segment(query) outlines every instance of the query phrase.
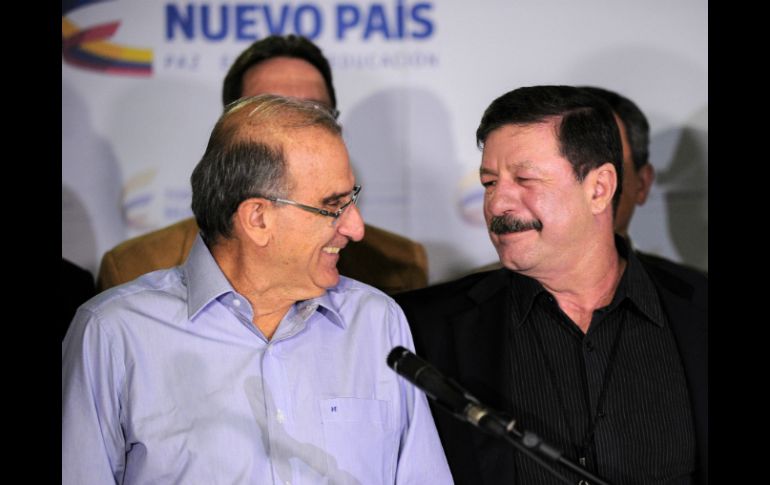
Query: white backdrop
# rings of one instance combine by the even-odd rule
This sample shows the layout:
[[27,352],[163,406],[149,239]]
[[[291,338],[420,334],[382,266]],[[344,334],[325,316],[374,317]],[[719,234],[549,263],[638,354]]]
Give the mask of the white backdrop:
[[707,0],[623,0],[507,0],[410,2],[402,0],[237,3],[233,1],[76,0],[79,6],[63,5],[62,109],[62,256],[96,273],[101,255],[119,242],[191,215],[189,176],[203,152],[212,126],[221,112],[221,82],[231,61],[252,41],[272,33],[299,33],[311,37],[330,59],[344,132],[356,173],[363,186],[361,205],[366,221],[422,242],[428,250],[431,283],[446,279],[497,259],[481,219],[481,191],[477,173],[481,155],[475,145],[475,132],[482,113],[494,98],[516,87],[538,84],[596,85],[620,92],[635,101],[648,116],[652,130],[651,159],[659,175],[647,204],[636,212],[630,232],[636,247],[708,270],[708,57]]

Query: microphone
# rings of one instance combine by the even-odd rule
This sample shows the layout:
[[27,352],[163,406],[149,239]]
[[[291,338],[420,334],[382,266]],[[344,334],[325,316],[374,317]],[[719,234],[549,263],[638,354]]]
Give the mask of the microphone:
[[387,358],[387,364],[397,373],[425,392],[432,400],[457,417],[475,426],[497,435],[505,436],[514,432],[515,420],[508,417],[483,405],[473,396],[453,380],[446,377],[431,365],[404,347],[398,346],[391,350]]
[[457,417],[483,430],[500,437],[537,462],[564,483],[573,483],[552,467],[551,462],[558,463],[587,479],[589,483],[596,485],[610,485],[608,482],[572,462],[563,456],[563,452],[545,442],[533,432],[515,430],[516,421],[505,414],[485,406],[453,380],[444,376],[430,364],[401,345],[392,349],[387,357],[387,365],[400,375],[425,392],[432,400]]

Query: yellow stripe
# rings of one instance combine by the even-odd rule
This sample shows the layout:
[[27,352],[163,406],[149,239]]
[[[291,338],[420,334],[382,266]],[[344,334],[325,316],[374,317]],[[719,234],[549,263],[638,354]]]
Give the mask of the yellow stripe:
[[127,47],[123,47],[106,41],[98,41],[82,44],[82,49],[87,52],[98,56],[132,62],[145,63],[152,63],[152,50]]
[[65,17],[62,17],[62,36],[66,39],[79,32],[79,28]]
[[[102,57],[117,59],[124,61],[142,63],[152,63],[152,49],[148,49],[125,47],[106,41],[93,41],[95,42],[82,43],[81,48],[87,52]],[[62,17],[62,36],[66,39],[81,32],[78,26],[65,17]]]

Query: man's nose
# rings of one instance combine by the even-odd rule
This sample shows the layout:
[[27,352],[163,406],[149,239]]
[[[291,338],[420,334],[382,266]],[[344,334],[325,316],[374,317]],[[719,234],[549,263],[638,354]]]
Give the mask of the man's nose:
[[360,241],[364,236],[364,222],[359,209],[355,204],[349,205],[337,220],[337,229],[340,233],[353,241]]

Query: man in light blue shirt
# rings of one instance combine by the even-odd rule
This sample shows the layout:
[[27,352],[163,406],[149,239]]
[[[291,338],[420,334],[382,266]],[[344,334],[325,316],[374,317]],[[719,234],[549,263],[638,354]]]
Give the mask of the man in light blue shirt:
[[355,204],[358,194],[341,131],[332,114],[316,103],[269,95],[241,99],[228,107],[215,126],[204,155],[192,174],[193,211],[201,231],[184,266],[153,272],[96,296],[80,308],[62,345],[62,468],[64,484],[118,483],[251,484],[352,484],[453,483],[424,394],[395,374],[386,366],[386,356],[394,346],[414,347],[404,315],[392,299],[377,289],[339,275],[336,268],[340,250],[363,237],[363,221]]

